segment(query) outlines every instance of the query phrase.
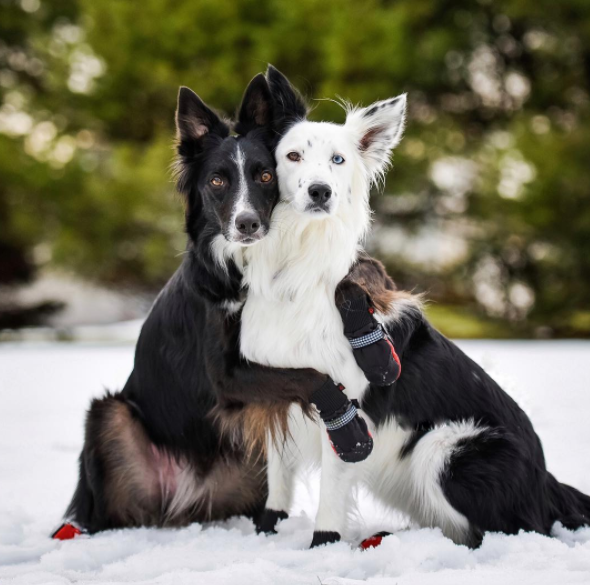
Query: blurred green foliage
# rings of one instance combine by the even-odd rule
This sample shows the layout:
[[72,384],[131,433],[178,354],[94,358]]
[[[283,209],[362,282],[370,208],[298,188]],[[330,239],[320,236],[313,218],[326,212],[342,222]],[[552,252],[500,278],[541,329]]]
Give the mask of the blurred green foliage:
[[[372,251],[383,259],[401,286],[424,291],[438,302],[440,323],[455,335],[590,335],[590,2],[586,0],[481,0],[477,2],[462,0],[299,0],[145,0],[141,3],[107,0],[0,0],[0,283],[30,280],[38,267],[60,266],[97,281],[157,290],[174,270],[184,246],[181,201],[175,196],[169,169],[173,154],[173,115],[178,85],[188,85],[214,106],[231,115],[249,79],[272,62],[309,97],[341,97],[364,104],[408,91],[409,123],[384,195],[374,197],[377,216]],[[333,101],[319,101],[311,117],[342,121],[343,112]]]

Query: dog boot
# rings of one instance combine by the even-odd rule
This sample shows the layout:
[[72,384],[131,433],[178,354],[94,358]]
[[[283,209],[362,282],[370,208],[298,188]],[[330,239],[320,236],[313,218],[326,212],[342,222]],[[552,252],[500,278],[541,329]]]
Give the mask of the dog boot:
[[371,536],[365,539],[358,545],[361,550],[366,550],[370,548],[375,548],[381,545],[383,538],[391,534],[390,532],[382,531]]
[[374,309],[370,304],[368,299],[365,295],[358,298],[346,300],[339,308],[344,325],[344,332],[353,349],[353,354],[358,365],[363,371],[368,381],[372,384],[379,386],[388,386],[394,383],[399,377],[401,373],[401,364],[392,342],[383,327],[374,317]]
[[358,405],[349,400],[343,391],[345,386],[335,384],[330,378],[326,383],[312,394],[311,401],[318,409],[321,417],[325,424],[333,448],[338,457],[348,463],[355,463],[365,460],[373,450],[373,440],[365,421],[357,412]]
[[51,538],[59,540],[70,540],[81,534],[85,534],[86,532],[83,528],[79,527],[76,523],[72,522],[65,522],[56,530],[52,534]]

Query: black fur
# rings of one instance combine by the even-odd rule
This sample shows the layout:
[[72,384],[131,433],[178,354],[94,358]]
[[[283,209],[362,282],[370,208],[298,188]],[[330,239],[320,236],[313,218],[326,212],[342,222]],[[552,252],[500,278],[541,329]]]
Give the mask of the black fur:
[[419,424],[414,427],[413,432],[410,439],[405,443],[400,452],[400,458],[402,459],[411,455],[414,449],[418,443],[428,432],[432,430],[433,426],[430,424]]
[[260,521],[257,527],[257,533],[270,534],[277,534],[276,527],[277,523],[281,520],[288,519],[288,514],[284,511],[278,511],[266,508],[263,513]]
[[327,544],[338,542],[341,540],[341,536],[338,532],[330,531],[314,531],[312,542],[309,548],[315,548]]
[[[211,244],[219,235],[229,238],[231,211],[238,192],[238,180],[235,162],[236,144],[242,149],[251,203],[266,228],[279,195],[271,150],[273,115],[265,78],[257,75],[246,92],[238,117],[239,137],[230,137],[230,127],[187,87],[180,89],[177,116],[178,140],[178,188],[186,199],[187,252],[181,265],[160,294],[143,327],[136,348],[134,368],[122,392],[93,402],[87,416],[85,441],[80,460],[80,479],[66,516],[91,533],[118,526],[171,525],[243,514],[257,516],[262,512],[267,492],[262,460],[245,455],[250,447],[223,436],[211,411],[240,408],[247,403],[273,400],[285,404],[295,401],[307,406],[308,396],[327,379],[313,370],[272,369],[243,361],[239,354],[239,313],[233,313],[226,307],[243,300],[241,273],[231,257],[221,262],[213,256]],[[209,511],[193,508],[172,522],[166,515],[166,502],[131,486],[132,505],[125,504],[112,486],[121,478],[113,477],[113,466],[126,459],[118,442],[132,425],[140,436],[146,435],[148,447],[144,450],[148,468],[159,464],[151,449],[192,468],[196,481],[204,481],[219,465],[243,473],[250,483],[247,498],[245,485],[235,485],[235,498],[226,494],[228,500],[215,501],[215,493]],[[223,189],[217,189],[210,183],[213,173],[224,177]],[[263,185],[258,178],[264,169],[273,173],[273,181]]]
[[[230,292],[230,299],[238,300],[241,277],[233,262],[229,262],[230,276],[224,276],[212,257],[210,247],[214,238],[221,234],[229,240],[233,238],[231,221],[240,183],[239,171],[235,161],[238,147],[245,158],[245,174],[248,184],[250,204],[257,211],[262,227],[261,234],[265,234],[269,226],[271,213],[278,200],[278,189],[273,157],[270,150],[272,135],[272,106],[268,92],[268,87],[264,75],[257,75],[246,91],[238,116],[238,125],[245,133],[236,138],[229,136],[230,128],[188,88],[180,88],[177,115],[178,137],[177,185],[179,190],[186,198],[186,227],[189,237],[189,247],[195,250],[197,270],[209,277],[204,284],[206,294],[214,292],[213,301],[229,300],[223,293]],[[263,171],[270,171],[273,179],[265,184],[260,179]],[[215,187],[210,180],[216,176],[223,180],[223,185]]]
[[308,112],[307,104],[303,98],[291,84],[284,75],[271,65],[269,65],[267,71],[267,78],[269,86],[273,99],[274,125],[276,141],[294,124],[304,119]]
[[[524,530],[549,534],[553,523],[559,520],[569,528],[576,528],[590,523],[590,498],[571,487],[558,483],[546,468],[542,446],[528,417],[510,396],[503,391],[493,379],[454,344],[431,326],[420,311],[405,313],[401,319],[386,327],[402,363],[402,375],[394,385],[383,387],[371,385],[362,399],[362,408],[378,426],[393,418],[406,428],[414,431],[411,440],[403,447],[400,457],[408,457],[420,440],[439,424],[471,420],[486,430],[475,437],[459,441],[449,463],[440,479],[442,488],[451,505],[469,519],[471,531],[467,544],[477,545],[485,531],[498,531],[511,534]],[[353,299],[366,291],[356,290],[348,284],[346,298]],[[360,262],[367,264],[369,270],[377,271],[376,265],[368,263],[370,259],[361,258]]]

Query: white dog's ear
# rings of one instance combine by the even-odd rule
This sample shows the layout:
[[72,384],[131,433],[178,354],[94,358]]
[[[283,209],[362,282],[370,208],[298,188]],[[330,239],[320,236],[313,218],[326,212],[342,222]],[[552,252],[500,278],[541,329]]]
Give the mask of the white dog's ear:
[[373,179],[383,173],[389,164],[392,149],[399,144],[404,130],[406,109],[406,93],[397,97],[377,102],[366,108],[354,109],[347,115],[345,126],[353,132],[357,141],[358,148]]

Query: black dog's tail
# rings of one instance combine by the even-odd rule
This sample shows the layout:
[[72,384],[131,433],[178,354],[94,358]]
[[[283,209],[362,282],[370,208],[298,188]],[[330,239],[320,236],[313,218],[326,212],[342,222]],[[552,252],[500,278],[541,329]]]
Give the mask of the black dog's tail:
[[548,479],[548,490],[550,503],[553,509],[552,514],[554,521],[560,521],[567,528],[573,530],[583,526],[590,526],[590,496],[587,495],[568,485],[559,483],[551,474]]

